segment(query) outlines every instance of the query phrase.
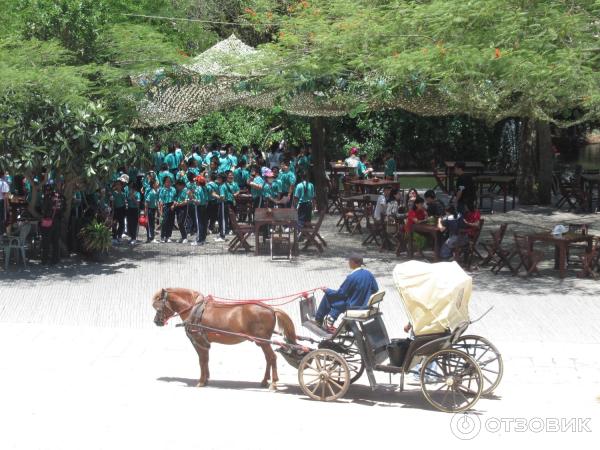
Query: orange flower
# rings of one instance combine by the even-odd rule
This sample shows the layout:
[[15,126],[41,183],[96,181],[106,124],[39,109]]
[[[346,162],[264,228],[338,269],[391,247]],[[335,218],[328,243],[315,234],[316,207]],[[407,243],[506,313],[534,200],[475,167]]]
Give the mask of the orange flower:
[[310,6],[308,2],[306,0],[302,0],[301,2],[300,0],[300,5],[304,8],[306,9],[307,8]]
[[256,16],[256,13],[252,8],[246,7],[244,10],[245,13],[250,15],[252,16]]
[[499,48],[495,48],[495,58],[497,59],[501,57],[501,52]]
[[182,50],[178,49],[177,48],[177,52],[181,55],[185,57],[189,57],[189,54],[188,54]]

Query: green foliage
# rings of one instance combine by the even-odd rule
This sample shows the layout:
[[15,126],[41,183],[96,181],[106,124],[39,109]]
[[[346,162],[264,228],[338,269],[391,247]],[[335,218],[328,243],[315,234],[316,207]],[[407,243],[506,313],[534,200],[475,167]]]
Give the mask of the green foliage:
[[65,104],[58,106],[38,93],[32,93],[31,97],[18,103],[9,104],[10,100],[5,98],[1,101],[0,120],[0,166],[10,168],[12,172],[29,174],[41,172],[42,168],[54,168],[68,180],[94,180],[106,178],[119,166],[126,162],[142,162],[145,155],[137,149],[142,143],[140,138],[126,128],[119,131],[113,127],[110,119],[100,104],[91,103],[84,107],[74,109]]
[[103,223],[94,220],[89,224],[84,226],[79,233],[79,235],[82,240],[83,249],[87,252],[92,253],[105,253],[109,251],[111,245],[112,231]]
[[264,46],[265,88],[280,89],[292,95],[298,91],[322,90],[333,99],[357,109],[362,103],[376,109],[380,105],[395,104],[430,115],[467,114],[493,123],[512,116],[554,121],[558,115],[570,115],[576,110],[586,112],[572,119],[581,121],[600,116],[600,53],[598,49],[600,3],[594,0],[561,1],[481,0],[382,1],[362,0],[317,0],[293,2],[259,0],[245,17],[257,26],[275,33],[276,41]]
[[178,141],[187,148],[193,144],[206,144],[216,140],[223,143],[233,143],[237,148],[254,143],[263,146],[273,141],[285,140],[293,144],[302,144],[310,140],[310,131],[308,123],[305,119],[287,115],[279,112],[263,111],[241,107],[227,111],[210,113],[192,124],[183,124],[173,127],[155,137],[162,142]]
[[25,0],[22,7],[25,19],[23,34],[27,39],[34,38],[42,40],[58,39],[64,47],[72,51],[83,61],[87,62],[94,59],[97,48],[97,43],[103,27],[107,21],[107,8],[102,0]]

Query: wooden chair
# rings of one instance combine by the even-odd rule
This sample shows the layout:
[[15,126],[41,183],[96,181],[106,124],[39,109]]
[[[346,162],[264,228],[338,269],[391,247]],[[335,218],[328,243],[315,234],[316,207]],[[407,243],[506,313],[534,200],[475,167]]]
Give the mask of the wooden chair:
[[230,225],[234,236],[233,240],[229,244],[228,251],[232,253],[239,249],[243,247],[246,252],[251,251],[251,246],[248,242],[248,238],[252,235],[254,231],[254,226],[247,224],[242,224],[238,223],[235,211],[230,207],[228,211],[230,221]]
[[574,180],[566,180],[559,176],[557,181],[559,193],[561,197],[555,205],[559,209],[568,204],[568,211],[576,210],[579,208],[585,208],[587,201],[587,194],[582,187],[581,178],[581,174],[579,171],[575,176]]
[[519,256],[520,262],[513,272],[513,275],[517,275],[522,266],[526,271],[527,277],[533,273],[539,273],[537,266],[544,256],[541,251],[530,251],[528,239],[525,235],[514,233],[515,249],[515,253]]
[[337,177],[333,176],[328,182],[327,204],[326,213],[333,214],[337,212],[341,212],[342,206],[340,194],[339,185]]
[[361,202],[347,202],[342,208],[341,217],[337,224],[339,233],[345,228],[350,234],[358,233],[362,234],[362,222],[365,217],[365,209]]
[[472,266],[473,256],[477,254],[480,256],[476,249],[479,239],[482,230],[484,225],[485,220],[480,218],[479,225],[477,232],[473,236],[469,236],[467,243],[463,246],[455,248],[453,252],[454,260],[460,263],[461,259],[466,270],[470,271]]
[[237,219],[238,217],[239,222],[247,223],[251,223],[253,219],[253,214],[254,212],[253,207],[253,203],[252,198],[243,197],[237,200],[236,205]]
[[481,265],[486,266],[496,258],[498,249],[501,249],[502,242],[504,238],[507,228],[507,224],[501,224],[498,230],[493,232],[489,231],[492,238],[492,242],[490,243],[481,242],[480,244],[485,250],[487,254],[483,259]]
[[303,250],[307,250],[310,245],[315,246],[320,254],[324,251],[323,247],[327,247],[327,243],[322,237],[319,232],[322,224],[326,215],[326,211],[321,211],[319,215],[317,222],[313,224],[309,222],[304,224],[304,225],[300,231],[299,239],[304,238],[305,242],[303,246]]
[[580,278],[591,277],[595,280],[599,278],[600,274],[600,237],[596,237],[594,240],[591,251],[586,251],[584,255],[581,256],[582,270],[576,275]]
[[[271,260],[292,260],[292,227],[285,229],[281,226],[277,226],[270,230],[270,246]],[[277,255],[276,249],[279,250],[280,248],[285,249],[285,253]]]
[[440,171],[440,169],[438,168],[435,160],[431,160],[431,164],[433,176],[437,184],[431,189],[435,191],[438,187],[446,194],[448,194],[448,191],[446,187],[448,179],[448,175]]
[[[576,259],[571,257],[571,250],[575,249],[577,253],[580,253],[580,256],[587,251],[587,242],[579,242],[570,244],[567,248],[566,262],[568,266],[581,265],[581,259],[579,258]],[[588,233],[588,225],[586,224],[571,223],[567,225],[568,233],[587,235]]]

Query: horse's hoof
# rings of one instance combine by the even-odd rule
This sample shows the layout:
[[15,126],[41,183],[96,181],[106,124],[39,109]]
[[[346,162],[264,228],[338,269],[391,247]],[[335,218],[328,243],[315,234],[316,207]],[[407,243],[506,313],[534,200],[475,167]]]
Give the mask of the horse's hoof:
[[264,388],[265,387],[269,386],[269,384],[267,380],[263,380],[260,385],[260,386]]
[[270,384],[269,390],[275,392],[273,391],[277,391],[277,384],[274,382]]
[[196,386],[197,387],[202,387],[206,386],[207,382],[198,382]]

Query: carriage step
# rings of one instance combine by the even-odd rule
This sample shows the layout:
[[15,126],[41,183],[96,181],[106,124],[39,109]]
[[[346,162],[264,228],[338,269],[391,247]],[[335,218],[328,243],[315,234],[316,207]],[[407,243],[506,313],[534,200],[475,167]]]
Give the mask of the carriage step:
[[308,320],[310,321],[303,322],[302,325],[304,327],[313,333],[322,338],[327,338],[331,336],[328,332],[322,329],[318,324],[313,321]]
[[402,367],[393,366],[389,365],[381,365],[381,364],[375,366],[375,370],[378,371],[389,373],[400,373],[403,371]]

